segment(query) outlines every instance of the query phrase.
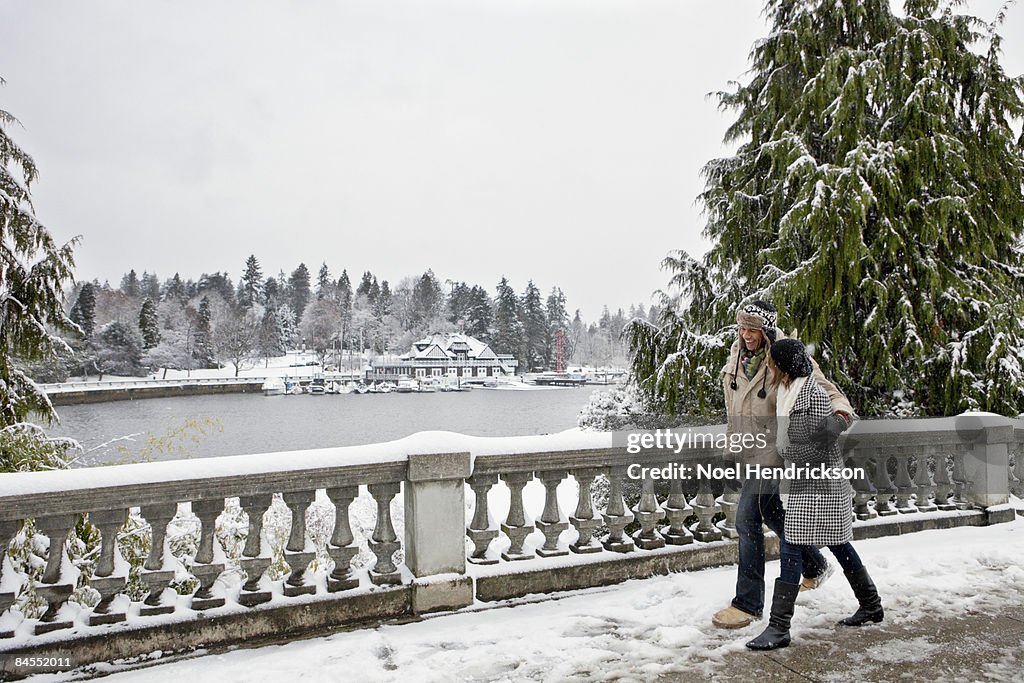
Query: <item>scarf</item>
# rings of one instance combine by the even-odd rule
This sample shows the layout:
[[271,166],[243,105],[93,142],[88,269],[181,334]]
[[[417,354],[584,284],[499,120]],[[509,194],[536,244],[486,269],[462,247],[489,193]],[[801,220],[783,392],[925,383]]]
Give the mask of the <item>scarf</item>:
[[750,352],[743,348],[742,359],[743,371],[748,380],[752,379],[756,375],[761,363],[766,356],[767,345],[763,345],[757,352]]
[[789,444],[788,432],[790,415],[794,407],[798,395],[809,377],[800,377],[792,380],[788,386],[780,384],[777,394],[777,418],[783,418],[778,421],[777,437],[776,442],[780,457]]

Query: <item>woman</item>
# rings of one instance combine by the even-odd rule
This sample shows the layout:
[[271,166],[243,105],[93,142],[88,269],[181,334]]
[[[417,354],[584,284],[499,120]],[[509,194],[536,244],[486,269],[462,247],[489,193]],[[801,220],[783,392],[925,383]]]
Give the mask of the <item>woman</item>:
[[[876,588],[852,545],[852,488],[846,479],[805,478],[795,477],[791,482],[784,527],[784,539],[780,540],[781,577],[776,580],[768,627],[756,638],[745,645],[753,650],[770,650],[789,646],[790,640],[789,629],[796,597],[800,588],[803,546],[827,546],[842,567],[860,605],[855,614],[840,621],[842,625],[859,626],[869,622],[880,623],[884,615]],[[803,466],[842,468],[843,462],[838,445],[825,446],[811,441],[810,436],[823,418],[832,415],[832,408],[826,393],[811,376],[813,367],[802,343],[795,339],[781,339],[770,346],[769,362],[780,385],[777,396],[778,433],[777,438],[779,454],[787,461]]]

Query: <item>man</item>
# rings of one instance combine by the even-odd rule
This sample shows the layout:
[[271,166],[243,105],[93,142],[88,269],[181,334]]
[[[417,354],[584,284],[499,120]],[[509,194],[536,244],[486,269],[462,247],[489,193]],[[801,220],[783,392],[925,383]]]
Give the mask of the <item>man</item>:
[[[737,312],[738,336],[731,349],[728,362],[721,372],[730,431],[767,435],[765,447],[747,450],[742,457],[742,464],[758,464],[768,467],[783,467],[775,446],[777,384],[765,360],[770,344],[777,339],[777,309],[766,301],[754,301],[740,307]],[[730,605],[713,616],[714,625],[721,628],[742,628],[763,614],[765,556],[763,524],[782,538],[785,512],[779,493],[779,481],[747,478],[742,483],[736,517],[739,551],[739,564],[735,596]],[[829,396],[834,415],[823,420],[813,438],[823,442],[833,442],[851,423],[854,412],[848,400],[837,387],[826,379],[812,359],[814,377]],[[804,578],[800,590],[817,588],[832,574],[833,568],[816,548],[808,547],[803,555]]]

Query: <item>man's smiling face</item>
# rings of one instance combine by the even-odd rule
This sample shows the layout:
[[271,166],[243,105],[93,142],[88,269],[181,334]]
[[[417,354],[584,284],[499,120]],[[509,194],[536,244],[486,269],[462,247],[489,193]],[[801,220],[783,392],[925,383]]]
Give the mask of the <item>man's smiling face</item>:
[[740,326],[739,331],[740,336],[745,346],[748,351],[755,351],[760,348],[764,340],[764,336],[761,330],[757,329]]

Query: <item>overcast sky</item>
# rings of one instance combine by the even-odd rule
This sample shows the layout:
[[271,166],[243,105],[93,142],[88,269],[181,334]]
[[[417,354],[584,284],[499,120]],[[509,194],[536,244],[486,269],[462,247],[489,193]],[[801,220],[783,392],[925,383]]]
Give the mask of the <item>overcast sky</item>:
[[[58,238],[83,237],[77,253],[78,278],[118,281],[127,269],[193,277],[220,269],[237,279],[248,254],[255,254],[268,275],[305,263],[315,273],[325,260],[336,278],[345,267],[355,280],[366,269],[393,283],[431,267],[440,279],[464,280],[491,290],[503,274],[520,293],[530,278],[546,293],[555,284],[591,320],[607,302],[612,308],[649,300],[667,279],[658,264],[671,249],[701,252],[698,171],[707,160],[729,151],[720,144],[727,120],[704,95],[743,76],[751,43],[765,33],[760,2],[709,0],[352,0],[342,2],[36,0],[0,0],[0,107],[18,116],[25,128],[16,136],[42,170],[34,194],[38,214]],[[1024,7],[1017,6],[1004,28],[1007,70],[1024,73]],[[975,0],[969,7],[983,17],[993,17],[999,2]]]

